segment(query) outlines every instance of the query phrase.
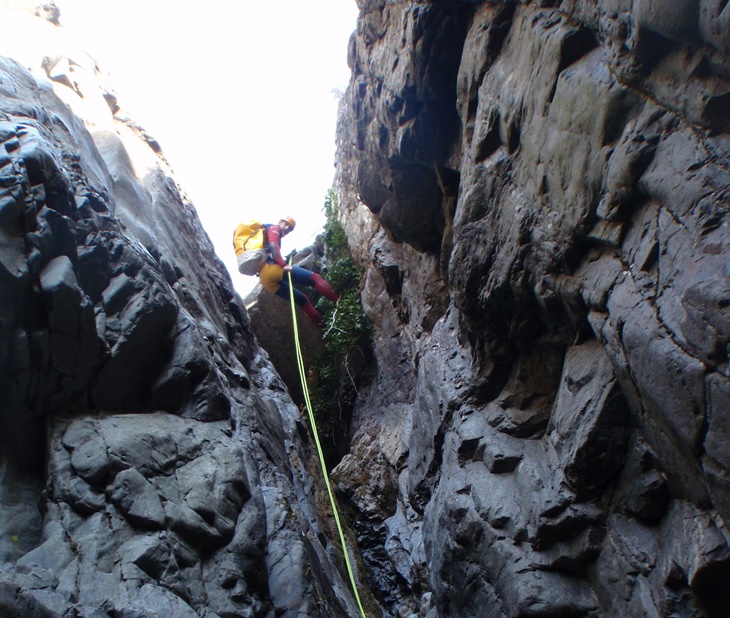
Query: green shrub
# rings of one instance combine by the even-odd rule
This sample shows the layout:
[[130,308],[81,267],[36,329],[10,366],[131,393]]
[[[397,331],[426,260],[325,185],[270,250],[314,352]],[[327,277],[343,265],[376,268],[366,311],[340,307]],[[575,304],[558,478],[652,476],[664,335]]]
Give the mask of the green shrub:
[[325,351],[312,363],[310,397],[320,433],[332,441],[334,449],[338,451],[338,444],[345,441],[353,406],[356,400],[359,378],[370,357],[371,341],[371,327],[362,307],[360,296],[360,291],[364,270],[353,261],[348,247],[346,234],[339,221],[336,194],[330,189],[324,203],[326,221],[324,229],[325,254],[323,260],[325,277],[340,294],[340,301],[336,304],[323,298],[317,303],[326,323],[324,334]]

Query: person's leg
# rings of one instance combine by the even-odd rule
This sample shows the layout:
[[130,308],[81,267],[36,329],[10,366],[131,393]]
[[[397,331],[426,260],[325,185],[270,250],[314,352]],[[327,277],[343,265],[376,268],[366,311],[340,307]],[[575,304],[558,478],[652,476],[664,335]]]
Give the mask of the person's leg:
[[[295,304],[299,305],[307,317],[319,326],[323,328],[324,324],[322,315],[317,310],[311,302],[309,298],[295,287],[293,290]],[[278,296],[290,303],[290,288],[287,278],[281,281],[279,288],[275,293]]]
[[[287,302],[290,302],[290,295],[288,277],[284,277],[284,273],[282,268],[275,264],[266,264],[260,271],[259,276],[262,286],[270,292],[282,298]],[[300,306],[307,317],[321,327],[325,324],[322,317],[306,295],[294,288],[294,295],[295,303]]]
[[338,301],[340,296],[327,281],[318,274],[297,266],[292,267],[292,280],[297,285],[307,285],[314,288],[326,298],[334,302]]

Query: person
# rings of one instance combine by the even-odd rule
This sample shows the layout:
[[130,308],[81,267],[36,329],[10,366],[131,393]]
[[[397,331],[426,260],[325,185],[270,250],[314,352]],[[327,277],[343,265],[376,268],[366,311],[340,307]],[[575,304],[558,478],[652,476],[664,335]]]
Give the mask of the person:
[[[313,287],[326,298],[334,302],[339,301],[339,295],[328,282],[318,274],[298,266],[289,266],[281,255],[281,239],[288,234],[295,228],[296,222],[292,217],[284,217],[276,225],[268,224],[264,226],[264,246],[267,256],[267,261],[259,272],[259,278],[262,286],[268,291],[288,301],[290,297],[289,280],[288,273],[291,273],[291,279],[294,284]],[[300,306],[307,317],[321,327],[324,326],[323,318],[306,295],[295,287],[294,292],[295,303]]]

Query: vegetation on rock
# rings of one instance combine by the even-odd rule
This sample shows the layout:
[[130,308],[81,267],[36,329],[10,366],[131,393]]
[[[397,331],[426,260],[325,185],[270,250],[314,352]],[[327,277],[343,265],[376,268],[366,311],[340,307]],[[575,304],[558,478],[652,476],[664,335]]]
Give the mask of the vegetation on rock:
[[355,263],[351,256],[344,230],[338,218],[338,206],[336,194],[330,188],[323,204],[326,221],[324,228],[324,276],[340,294],[340,300],[336,304],[324,298],[319,299],[318,306],[325,319],[326,325],[324,335],[325,349],[314,362],[309,373],[311,402],[321,433],[332,442],[336,461],[343,455],[353,406],[357,398],[359,378],[370,356],[371,342],[371,327],[361,305],[360,292],[363,269]]

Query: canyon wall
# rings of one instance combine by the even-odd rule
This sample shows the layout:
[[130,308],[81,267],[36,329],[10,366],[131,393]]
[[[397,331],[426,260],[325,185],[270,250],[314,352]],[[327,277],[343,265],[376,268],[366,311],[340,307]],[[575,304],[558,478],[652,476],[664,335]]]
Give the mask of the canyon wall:
[[[730,8],[723,0],[359,1],[360,16],[347,53],[353,76],[339,114],[336,190],[353,257],[366,269],[360,297],[373,329],[371,366],[360,374],[349,452],[331,473],[354,544],[349,548],[368,616],[445,617],[726,616],[730,605],[724,584],[730,580],[730,284],[728,210],[730,190]],[[0,612],[4,616],[238,617],[357,616],[306,424],[281,377],[254,333],[250,317],[154,137],[129,118],[94,61],[62,37],[54,5],[29,3],[40,18],[1,11],[4,30],[24,33],[22,50],[4,46],[0,69]]]
[[356,514],[355,528],[374,594],[392,615],[521,617],[528,616],[725,616],[730,610],[725,584],[730,581],[730,372],[728,365],[730,334],[730,6],[718,0],[645,2],[639,0],[439,1],[359,0],[360,16],[348,50],[352,75],[339,120],[337,191],[353,254],[368,270],[361,297],[376,332],[373,378],[360,386],[351,450],[333,474]]
[[191,204],[181,190],[155,139],[129,119],[95,62],[57,27],[58,13],[46,5],[30,10],[51,21],[0,9],[2,27],[23,43],[15,49],[4,37],[0,69],[0,460],[0,615],[4,617],[196,617],[351,616],[357,613],[330,519],[322,514],[326,499],[305,422],[252,330],[249,317]]

